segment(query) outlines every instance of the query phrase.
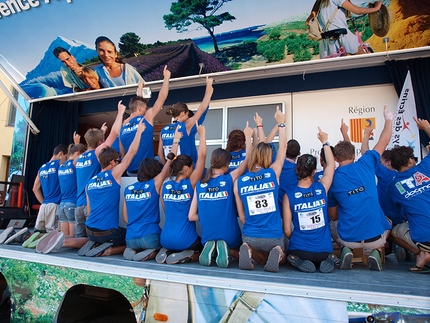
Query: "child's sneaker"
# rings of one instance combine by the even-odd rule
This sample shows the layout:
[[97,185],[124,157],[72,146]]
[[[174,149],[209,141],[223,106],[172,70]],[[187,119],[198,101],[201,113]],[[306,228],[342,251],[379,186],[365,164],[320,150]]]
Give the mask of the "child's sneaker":
[[378,250],[374,249],[375,250],[372,250],[368,258],[369,265],[369,269],[372,270],[377,271],[381,271],[382,269],[382,263],[380,254]]
[[40,232],[34,232],[27,240],[26,239],[22,245],[23,248],[28,248],[30,244],[38,238],[40,234]]
[[217,263],[218,267],[225,268],[227,268],[229,264],[229,249],[226,242],[223,240],[218,240],[216,244],[217,250],[216,265]]
[[42,251],[45,254],[47,254],[53,251],[55,251],[59,249],[63,246],[65,238],[65,236],[63,232],[57,232],[57,235],[52,237],[48,242],[48,243]]
[[4,230],[3,231],[0,235],[0,244],[2,244],[10,237],[14,234],[14,229],[13,227],[9,227]]
[[37,245],[36,248],[36,252],[40,253],[44,252],[43,251],[47,246],[48,245],[51,238],[56,237],[59,232],[54,230],[44,236]]
[[253,265],[251,252],[247,244],[245,243],[243,243],[240,248],[239,251],[239,268],[245,270],[252,270],[254,269],[254,265]]
[[215,241],[211,240],[210,240],[206,242],[202,251],[199,257],[199,263],[202,265],[206,266],[210,266],[212,259],[214,255],[215,247]]
[[187,263],[191,261],[194,254],[194,251],[192,250],[185,250],[180,252],[171,254],[167,257],[166,262],[168,264],[180,264]]
[[157,254],[155,260],[156,258],[156,262],[160,264],[165,263],[168,255],[168,249],[162,247]]
[[349,248],[345,246],[342,249],[340,257],[340,269],[348,270],[352,268],[352,264],[353,254],[350,248]]
[[278,272],[279,268],[279,263],[281,259],[281,253],[278,248],[279,247],[274,247],[270,252],[268,258],[268,259],[264,268],[265,271],[274,272]]
[[24,228],[22,228],[22,229],[11,236],[3,243],[6,244],[10,244],[10,243],[18,241],[21,238],[23,238],[23,235],[28,232],[28,228],[26,227]]

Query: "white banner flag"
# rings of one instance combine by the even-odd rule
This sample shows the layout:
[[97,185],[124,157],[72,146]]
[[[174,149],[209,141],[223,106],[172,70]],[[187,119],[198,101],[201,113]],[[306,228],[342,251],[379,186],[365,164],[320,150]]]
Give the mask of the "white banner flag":
[[410,72],[408,71],[397,106],[395,117],[393,121],[393,129],[390,143],[387,148],[390,149],[396,146],[411,146],[414,150],[414,156],[421,160],[421,154],[419,132],[417,125],[413,118],[417,117],[415,101],[413,88],[411,80]]

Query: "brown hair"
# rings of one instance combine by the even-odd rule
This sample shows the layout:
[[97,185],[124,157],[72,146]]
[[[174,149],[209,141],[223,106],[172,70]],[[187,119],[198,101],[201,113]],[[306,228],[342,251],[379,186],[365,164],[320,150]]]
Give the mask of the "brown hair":
[[79,152],[81,154],[85,152],[86,150],[86,146],[80,143],[76,144],[70,144],[68,148],[68,155],[69,157],[73,155],[74,153]]
[[186,166],[191,167],[193,164],[192,158],[186,155],[180,155],[178,156],[172,160],[172,162],[170,166],[170,176],[178,176],[182,170],[184,166]]
[[[98,46],[101,42],[107,42],[113,46],[115,51],[115,53],[119,53],[118,52],[115,45],[108,37],[104,36],[99,36],[95,41],[95,48],[97,52]],[[124,63],[121,58],[117,55],[115,59],[115,61],[119,63],[124,64]],[[98,56],[100,61],[103,62],[103,60]]]
[[136,109],[140,106],[147,108],[148,99],[138,96],[134,96],[136,97],[132,97],[129,102],[129,108],[131,112],[134,112],[138,110]]
[[315,157],[309,154],[304,154],[297,159],[296,170],[298,180],[306,178],[312,175],[313,173],[316,169],[317,161]]
[[241,130],[232,130],[229,135],[227,144],[226,151],[231,152],[245,149],[246,145],[246,140],[244,132]]
[[195,114],[191,111],[190,111],[188,107],[185,103],[181,102],[177,102],[168,109],[166,110],[166,114],[169,115],[170,115],[174,118],[178,117],[179,116],[181,112],[187,112],[188,116],[188,117],[192,117]]
[[99,161],[101,165],[102,169],[108,166],[111,161],[116,159],[120,157],[119,153],[114,149],[110,147],[107,147],[102,149],[98,157]]
[[412,147],[406,146],[400,146],[393,148],[391,151],[390,159],[391,163],[391,167],[392,167],[398,171],[403,167],[404,167],[408,166],[410,158],[414,158],[414,151]]
[[346,160],[354,159],[355,157],[355,148],[353,144],[352,144],[348,141],[340,141],[334,148],[334,154],[338,162],[342,162]]
[[221,148],[218,148],[213,151],[211,156],[210,167],[207,171],[204,177],[201,181],[201,183],[207,183],[211,178],[213,174],[213,169],[217,169],[228,166],[231,160],[231,154],[227,151],[226,150]]
[[293,139],[290,139],[287,144],[286,158],[295,159],[300,155],[300,149],[301,149],[300,145],[297,140]]

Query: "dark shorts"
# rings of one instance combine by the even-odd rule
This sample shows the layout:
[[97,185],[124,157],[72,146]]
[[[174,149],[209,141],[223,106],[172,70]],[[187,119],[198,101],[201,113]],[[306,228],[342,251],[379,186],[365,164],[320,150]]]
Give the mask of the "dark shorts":
[[120,227],[116,229],[102,230],[97,229],[88,227],[86,227],[86,232],[89,239],[94,242],[101,244],[107,242],[111,242],[113,243],[112,247],[122,246],[126,245],[125,238],[126,232],[125,228]]
[[[192,250],[196,252],[198,252],[202,251],[203,247],[201,243],[201,239],[199,236],[196,241],[191,245],[187,248],[183,249],[186,250]],[[173,250],[169,249],[169,251],[174,252],[172,253],[184,251],[182,250]]]

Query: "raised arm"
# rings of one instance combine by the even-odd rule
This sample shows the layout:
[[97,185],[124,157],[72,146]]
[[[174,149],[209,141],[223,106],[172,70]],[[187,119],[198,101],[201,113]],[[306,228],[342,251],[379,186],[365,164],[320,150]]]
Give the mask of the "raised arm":
[[271,143],[276,135],[278,131],[278,125],[275,125],[271,130],[267,136],[266,137],[266,143]]
[[414,117],[415,122],[416,122],[419,129],[425,131],[425,132],[430,138],[430,123],[425,119],[416,118]]
[[275,172],[277,176],[277,178],[279,178],[284,162],[286,154],[287,146],[286,134],[285,121],[285,114],[280,111],[279,106],[277,106],[277,110],[274,117],[276,121],[279,133],[279,147],[277,155],[275,160],[271,167]]
[[150,124],[153,124],[153,121],[156,116],[162,108],[168,96],[169,90],[169,83],[171,75],[171,73],[167,68],[167,64],[164,68],[163,73],[163,83],[158,95],[158,97],[152,108],[152,109],[147,110],[145,117]]
[[330,146],[328,143],[328,134],[324,132],[318,127],[319,132],[317,136],[323,146],[326,162],[326,166],[324,170],[323,176],[320,180],[321,184],[322,183],[326,190],[327,193],[332,183],[333,178],[335,169],[335,162],[333,154]]
[[108,137],[103,144],[99,145],[96,149],[95,152],[97,157],[98,157],[102,149],[111,146],[117,136],[118,136],[121,129],[123,117],[124,113],[126,109],[125,105],[122,104],[122,100],[121,99],[118,103],[118,112],[110,133]]
[[382,2],[375,2],[373,8],[368,8],[360,7],[356,6],[349,1],[345,1],[342,3],[342,7],[347,10],[353,13],[358,15],[365,14],[369,14],[375,12],[376,12],[381,8],[382,4]]
[[144,118],[142,118],[139,123],[135,136],[127,152],[123,157],[121,163],[120,163],[114,167],[112,171],[112,176],[117,180],[118,184],[122,175],[126,170],[130,164],[132,160],[136,154],[139,147],[141,136],[146,127],[145,123],[143,122]]
[[193,116],[193,117],[189,118],[186,123],[186,130],[189,135],[189,133],[192,128],[200,118],[204,112],[208,107],[210,103],[213,92],[214,91],[213,86],[213,79],[207,76],[206,79],[206,88],[204,96],[202,101],[200,104],[198,109]]
[[206,141],[206,134],[205,127],[202,125],[197,125],[197,121],[196,120],[196,125],[198,133],[200,138],[199,140],[198,157],[195,168],[190,177],[190,181],[192,185],[193,189],[197,183],[201,178],[204,170],[206,159],[207,150]]
[[262,117],[256,112],[254,117],[254,121],[256,125],[258,134],[259,141],[257,142],[266,142],[266,137],[264,132],[263,121]]
[[384,108],[384,118],[385,120],[384,127],[382,131],[378,141],[375,146],[373,150],[377,151],[381,156],[386,147],[389,143],[391,138],[392,132],[392,121],[394,116],[392,112],[388,110],[388,109],[385,105]]
[[343,122],[345,121],[343,119],[342,117],[341,122],[340,131],[342,135],[343,140],[346,141],[351,142],[350,138],[349,137],[348,132],[349,128],[347,124]]
[[[154,183],[157,191],[160,195],[161,188],[164,181],[167,177],[169,173],[170,166],[172,161],[171,159],[167,158],[161,172],[154,178]],[[171,152],[174,156],[176,156],[180,139],[182,137],[182,133],[178,131],[178,128],[176,128],[172,145]]]
[[361,149],[361,153],[362,155],[367,151],[369,150],[369,142],[370,136],[373,130],[373,126],[369,125],[364,130],[362,142]]
[[80,143],[80,140],[81,136],[75,131],[73,134],[73,141],[75,145]]
[[233,170],[230,174],[234,182],[239,176],[240,176],[244,173],[248,166],[248,162],[253,148],[252,145],[252,139],[253,129],[249,127],[249,124],[247,120],[246,127],[244,130],[245,137],[246,139],[246,156],[244,160],[237,168]]
[[161,131],[159,135],[158,149],[157,154],[161,161],[163,165],[166,163],[166,159],[164,153],[163,143]]

